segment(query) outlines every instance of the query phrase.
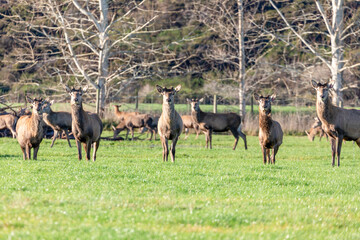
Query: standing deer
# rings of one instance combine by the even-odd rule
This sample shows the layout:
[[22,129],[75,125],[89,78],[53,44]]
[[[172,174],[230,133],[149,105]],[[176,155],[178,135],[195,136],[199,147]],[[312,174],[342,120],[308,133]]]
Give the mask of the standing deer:
[[[283,132],[280,124],[276,121],[272,120],[271,113],[271,104],[277,96],[274,94],[270,96],[264,97],[255,93],[254,98],[258,101],[259,105],[259,141],[262,148],[263,156],[263,160],[264,164],[269,163],[275,164],[275,157],[282,142],[283,138]],[[273,149],[271,159],[270,158],[270,150]]]
[[181,90],[181,85],[179,85],[175,88],[171,87],[171,88],[162,87],[156,84],[157,91],[163,96],[162,113],[159,120],[158,125],[158,131],[162,145],[163,151],[163,161],[168,161],[169,148],[168,145],[168,140],[172,140],[171,149],[171,156],[172,162],[175,162],[175,149],[178,139],[182,132],[183,124],[182,120],[180,116],[176,111],[174,107],[174,95]]
[[102,123],[98,115],[94,113],[86,112],[83,110],[82,101],[82,95],[87,92],[87,87],[82,91],[81,87],[77,90],[74,88],[70,89],[67,85],[65,90],[70,94],[71,98],[71,105],[72,127],[72,133],[75,138],[78,151],[78,159],[81,160],[82,156],[80,143],[83,143],[83,146],[86,153],[86,158],[89,162],[90,158],[91,145],[93,144],[93,161],[97,160],[96,159],[96,153],[99,147],[101,132],[102,134],[103,127]]
[[43,110],[43,116],[44,122],[54,130],[54,134],[52,142],[50,146],[51,147],[53,147],[55,141],[59,134],[60,132],[60,137],[63,130],[65,132],[69,147],[71,147],[70,141],[69,139],[68,130],[71,130],[72,122],[72,118],[71,113],[67,112],[59,111],[61,112],[56,112],[52,111],[51,106],[54,102],[53,100],[51,101],[45,101],[45,104]]
[[7,113],[3,114],[5,115],[0,115],[0,130],[7,128],[11,131],[13,138],[16,138],[17,134],[16,133],[16,124],[19,118],[20,117],[25,114],[25,108],[21,108],[19,112],[17,112],[12,109],[11,110],[15,112],[13,114]]
[[155,134],[155,141],[156,139],[156,135],[155,128],[152,127],[152,117],[148,114],[141,114],[137,115],[130,115],[125,117],[123,121],[120,121],[120,122],[117,127],[112,126],[114,133],[113,138],[115,138],[122,130],[127,129],[126,140],[128,136],[130,130],[132,137],[132,141],[134,138],[134,128],[143,128],[145,127],[150,130],[151,136],[149,140],[153,139],[152,138],[153,134]]
[[194,139],[198,139],[199,133],[200,135],[200,130],[199,125],[194,122],[191,115],[182,115],[181,117],[182,119],[185,131],[185,138],[183,139],[187,139],[189,135],[189,129],[194,129],[196,133],[196,138]]
[[27,102],[31,104],[32,110],[32,115],[25,115],[20,117],[16,125],[17,139],[18,143],[19,143],[23,153],[23,160],[31,159],[31,148],[34,148],[33,157],[34,160],[37,160],[37,154],[44,135],[43,128],[43,122],[42,117],[43,105],[44,103],[42,99],[35,99],[37,98],[32,99],[26,95]]
[[330,140],[332,152],[332,166],[335,166],[335,155],[337,155],[337,161],[339,167],[340,165],[340,158],[342,143],[343,140],[348,141],[355,141],[360,148],[360,110],[350,109],[346,109],[335,106],[331,103],[329,92],[333,87],[333,85],[328,83],[323,84],[312,80],[311,83],[313,88],[316,90],[317,94],[316,107],[317,115],[322,123],[322,127],[327,135],[330,137]]
[[137,112],[131,112],[119,111],[119,107],[121,107],[121,105],[114,105],[114,110],[115,114],[120,121],[123,121],[126,117],[135,115],[139,115],[139,113]]
[[317,117],[314,118],[315,122],[312,125],[310,129],[307,131],[304,132],[307,134],[308,138],[310,141],[314,141],[315,136],[316,136],[318,133],[320,138],[319,141],[321,141],[321,138],[325,135],[328,141],[328,137],[327,135],[324,131],[321,126],[322,126],[320,119]]
[[204,112],[200,110],[199,103],[204,101],[202,97],[200,100],[196,99],[191,99],[193,100],[187,99],[187,100],[191,105],[191,115],[194,122],[199,125],[200,130],[205,133],[206,143],[206,147],[207,149],[210,142],[210,149],[212,149],[212,132],[226,132],[230,130],[235,138],[235,142],[233,148],[235,150],[238,142],[239,136],[243,139],[246,150],[247,148],[247,143],[246,136],[241,130],[241,118],[238,114],[232,113],[214,113]]

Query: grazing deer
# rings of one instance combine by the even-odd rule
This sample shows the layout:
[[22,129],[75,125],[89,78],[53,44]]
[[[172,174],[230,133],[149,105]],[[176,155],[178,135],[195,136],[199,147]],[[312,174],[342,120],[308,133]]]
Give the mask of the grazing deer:
[[360,110],[350,109],[346,109],[335,106],[331,103],[329,92],[333,87],[333,85],[328,83],[323,84],[312,80],[311,83],[313,88],[316,90],[317,94],[316,107],[317,115],[322,123],[322,127],[327,135],[330,137],[330,140],[332,152],[332,166],[335,166],[335,155],[337,155],[337,163],[340,167],[340,157],[342,144],[343,140],[348,141],[355,141],[360,148]]
[[12,109],[10,109],[14,112],[13,114],[7,113],[3,115],[0,115],[0,130],[7,128],[8,129],[11,131],[13,138],[16,138],[17,134],[16,133],[16,124],[19,118],[20,117],[24,115],[25,115],[26,108],[21,108],[19,112],[17,112]]
[[54,102],[53,100],[51,101],[45,101],[45,102],[43,110],[43,116],[44,122],[54,130],[54,134],[52,142],[50,146],[51,147],[53,147],[55,141],[59,134],[60,132],[60,137],[63,130],[65,132],[69,147],[71,147],[70,141],[69,138],[68,130],[71,130],[72,122],[72,118],[71,113],[67,112],[59,111],[61,112],[56,112],[52,111],[51,106]]
[[162,113],[159,120],[158,125],[158,131],[162,145],[163,151],[163,161],[168,161],[169,148],[168,145],[168,140],[172,140],[171,149],[171,156],[172,162],[175,162],[175,149],[178,139],[182,132],[183,124],[182,120],[180,116],[177,112],[174,107],[174,95],[181,90],[181,84],[174,88],[173,87],[169,88],[163,87],[156,85],[157,91],[163,96]]
[[78,159],[81,160],[82,156],[80,143],[83,143],[83,146],[86,153],[86,158],[89,162],[90,158],[91,145],[93,144],[93,161],[97,160],[96,159],[96,153],[99,147],[101,132],[102,134],[103,127],[102,123],[98,115],[94,113],[86,112],[83,110],[82,101],[82,96],[87,90],[87,86],[83,91],[80,87],[77,91],[75,88],[70,89],[67,85],[65,90],[70,94],[71,98],[71,105],[72,127],[72,133],[75,138],[78,151]]
[[314,141],[315,136],[316,136],[318,133],[320,138],[319,141],[321,141],[321,138],[325,135],[328,141],[328,137],[327,135],[324,131],[321,126],[322,125],[320,119],[317,117],[314,118],[315,121],[309,130],[304,132],[307,134],[308,138],[310,141]]
[[200,135],[200,130],[199,125],[194,122],[191,115],[182,115],[181,117],[182,119],[185,131],[185,138],[183,139],[187,139],[189,135],[189,129],[194,129],[196,133],[196,138],[194,139],[198,139],[199,133]]
[[[274,94],[270,96],[264,97],[255,93],[254,98],[258,101],[259,105],[259,141],[262,148],[263,156],[263,160],[264,164],[269,163],[275,164],[275,157],[282,142],[283,138],[283,132],[280,124],[276,121],[272,120],[271,113],[271,104],[277,96]],[[273,149],[271,159],[270,158],[270,150]]]
[[42,99],[35,99],[37,98],[32,99],[26,95],[27,102],[31,104],[32,110],[32,115],[25,115],[20,117],[16,125],[17,139],[18,143],[19,143],[23,153],[23,160],[31,159],[31,148],[34,148],[33,157],[34,160],[37,160],[37,154],[44,135],[43,128],[43,122],[42,117],[43,105],[44,103]]
[[199,125],[200,130],[205,133],[206,143],[206,147],[207,149],[210,142],[210,149],[212,149],[212,132],[226,132],[230,130],[235,138],[235,142],[233,148],[235,150],[238,142],[239,136],[243,139],[246,150],[247,148],[247,143],[246,136],[241,130],[241,118],[238,114],[232,113],[215,113],[203,112],[200,108],[198,103],[203,102],[203,98],[199,99],[201,100],[195,99],[191,99],[193,100],[187,99],[187,100],[191,105],[191,115],[194,122]]
[[[137,115],[130,115],[125,117],[124,120],[119,123],[117,127],[112,126],[113,130],[114,130],[114,134],[113,138],[115,138],[122,130],[127,129],[126,140],[128,137],[129,130],[130,131],[132,136],[132,141],[134,138],[134,128],[143,128],[145,127],[151,131],[151,135],[150,139],[151,141],[154,132],[156,134],[155,130],[152,126],[152,119],[150,115],[148,114],[141,114]],[[156,135],[155,136],[155,141],[156,139]]]

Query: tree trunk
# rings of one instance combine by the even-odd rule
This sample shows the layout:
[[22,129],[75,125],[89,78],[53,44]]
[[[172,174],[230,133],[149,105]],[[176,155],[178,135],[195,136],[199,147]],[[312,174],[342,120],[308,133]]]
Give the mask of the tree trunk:
[[246,98],[245,91],[245,62],[244,43],[244,39],[243,18],[243,0],[238,0],[238,46],[239,50],[238,63],[238,68],[239,74],[238,72],[239,90],[239,104],[240,114],[242,118],[242,122],[244,120],[246,112],[245,108],[246,106],[245,96]]
[[332,60],[331,64],[332,68],[331,70],[332,74],[332,81],[334,84],[334,91],[335,93],[333,97],[333,104],[337,106],[342,106],[343,102],[341,89],[342,89],[343,78],[341,70],[344,66],[343,57],[344,59],[343,52],[343,43],[341,39],[343,34],[343,16],[344,18],[343,0],[332,0],[332,8],[333,12],[332,21],[331,45],[332,55]]

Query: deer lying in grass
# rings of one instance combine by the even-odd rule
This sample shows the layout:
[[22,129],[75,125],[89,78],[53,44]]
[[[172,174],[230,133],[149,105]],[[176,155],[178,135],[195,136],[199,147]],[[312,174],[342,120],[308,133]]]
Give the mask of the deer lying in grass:
[[[151,134],[151,135],[150,139],[151,141],[154,131],[156,135],[155,129],[152,126],[152,119],[150,115],[148,114],[141,114],[137,115],[130,115],[125,117],[123,121],[120,122],[117,126],[117,127],[112,126],[114,133],[113,138],[115,138],[122,130],[127,129],[126,140],[128,137],[129,130],[131,132],[132,140],[134,139],[134,128],[141,128],[145,127],[150,130]],[[155,139],[156,141],[156,136]]]
[[314,117],[315,121],[309,130],[304,132],[307,134],[308,138],[310,141],[314,141],[315,136],[318,134],[319,134],[320,140],[318,141],[321,141],[321,138],[325,135],[328,141],[328,137],[327,135],[324,131],[321,126],[322,126],[320,119],[318,117]]
[[[259,141],[262,148],[263,156],[263,160],[264,164],[269,163],[275,164],[275,158],[279,148],[282,143],[283,137],[283,132],[280,124],[276,121],[272,120],[271,113],[271,104],[277,96],[273,95],[264,97],[255,93],[254,96],[257,101],[258,101],[259,105]],[[271,159],[270,158],[270,150],[273,149]]]
[[71,130],[72,122],[72,118],[71,113],[67,112],[59,111],[61,112],[56,112],[52,111],[51,106],[54,102],[53,100],[49,102],[45,100],[45,102],[43,110],[43,116],[44,122],[54,130],[54,134],[52,142],[50,146],[51,147],[53,147],[55,141],[59,134],[60,132],[60,136],[63,130],[65,132],[69,147],[71,147],[68,131]]
[[198,139],[199,133],[200,135],[200,130],[199,125],[194,122],[191,115],[182,115],[181,117],[182,119],[185,131],[185,138],[183,139],[187,139],[189,135],[189,129],[194,129],[196,133],[196,138],[194,139]]
[[313,88],[316,90],[317,94],[316,107],[317,115],[322,123],[322,127],[327,135],[330,137],[330,140],[332,152],[332,166],[335,166],[335,155],[337,155],[337,163],[340,167],[340,157],[342,144],[343,140],[348,141],[355,141],[360,148],[360,110],[350,109],[346,109],[334,106],[331,102],[329,92],[333,87],[333,85],[328,83],[322,84],[312,80],[311,83]]
[[83,91],[80,87],[77,91],[75,88],[70,89],[67,85],[65,90],[70,94],[71,98],[71,105],[72,127],[72,133],[75,138],[78,151],[78,159],[81,160],[82,156],[80,143],[83,143],[83,146],[86,153],[86,158],[89,162],[90,158],[91,145],[93,144],[93,161],[97,160],[96,159],[96,153],[99,147],[101,132],[102,134],[103,127],[102,123],[98,115],[94,113],[86,112],[83,110],[82,101],[82,95],[86,92],[87,88],[86,87]]
[[205,133],[206,141],[206,147],[207,149],[210,142],[210,149],[212,149],[212,132],[226,132],[230,130],[235,138],[235,142],[233,148],[235,150],[238,142],[239,136],[243,139],[246,150],[247,148],[247,143],[246,136],[241,130],[241,117],[234,113],[210,113],[201,111],[198,103],[203,101],[203,97],[199,100],[197,99],[187,100],[191,105],[191,115],[194,122],[199,125],[200,130]]
[[5,115],[0,115],[0,130],[7,128],[8,129],[11,131],[13,138],[16,138],[17,134],[16,133],[16,124],[20,116],[26,115],[25,114],[26,109],[21,108],[19,112],[17,112],[13,110],[11,110],[15,112],[13,114],[7,113],[3,114]]
[[172,162],[175,162],[175,149],[178,139],[182,132],[183,124],[182,120],[180,116],[177,112],[174,107],[174,95],[181,90],[181,84],[174,88],[173,87],[169,88],[163,87],[156,85],[157,91],[163,96],[162,113],[159,120],[158,125],[158,131],[162,145],[163,151],[163,161],[168,161],[169,148],[168,145],[168,140],[172,140],[171,149],[171,156]]
[[35,99],[37,98],[32,99],[26,95],[27,102],[31,104],[32,108],[32,115],[25,115],[20,117],[16,125],[17,139],[18,143],[19,143],[23,153],[23,160],[31,159],[31,148],[35,149],[34,150],[33,155],[33,159],[37,161],[37,154],[44,135],[43,128],[44,124],[42,118],[43,105],[44,103],[42,99]]

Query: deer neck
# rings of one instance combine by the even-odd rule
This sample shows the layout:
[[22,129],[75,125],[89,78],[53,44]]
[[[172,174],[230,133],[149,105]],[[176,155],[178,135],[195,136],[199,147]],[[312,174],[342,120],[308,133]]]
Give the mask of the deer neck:
[[75,123],[78,128],[82,129],[84,124],[83,124],[85,112],[82,107],[82,104],[78,105],[80,106],[73,105],[71,106],[72,112],[72,119],[73,123]]
[[39,130],[42,126],[42,116],[37,113],[35,113],[33,112],[31,116],[31,125],[32,129],[31,130],[36,132],[40,131]]
[[164,115],[167,119],[173,119],[175,116],[175,111],[174,104],[163,104],[162,109],[162,111]]
[[267,133],[269,133],[271,128],[272,124],[271,112],[263,112],[259,111],[259,127]]
[[198,123],[202,121],[203,111],[202,113],[201,109],[197,109],[199,110],[192,110],[191,114],[193,119],[197,122],[195,123]]
[[330,98],[328,97],[325,102],[324,102],[319,99],[317,99],[316,107],[317,113],[318,116],[322,123],[327,123],[332,122],[334,116],[333,113],[333,109],[335,108],[332,104]]

